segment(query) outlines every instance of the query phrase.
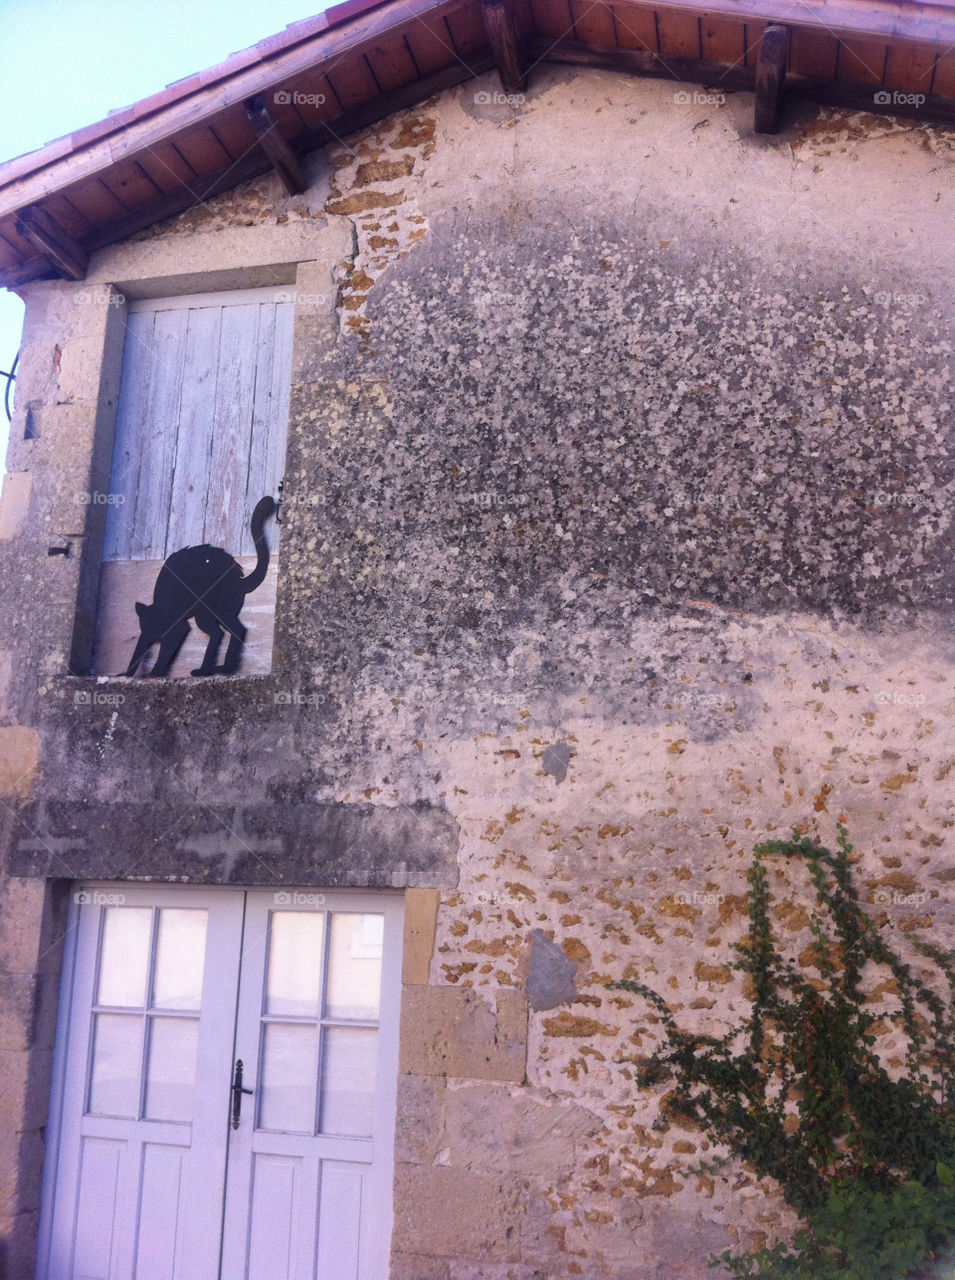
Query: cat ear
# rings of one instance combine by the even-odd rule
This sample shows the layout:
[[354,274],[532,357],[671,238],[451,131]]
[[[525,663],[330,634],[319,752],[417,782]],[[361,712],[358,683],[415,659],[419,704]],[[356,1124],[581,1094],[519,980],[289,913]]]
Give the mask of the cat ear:
[[142,602],[135,602],[135,609],[140,619],[142,619],[147,611],[148,606]]

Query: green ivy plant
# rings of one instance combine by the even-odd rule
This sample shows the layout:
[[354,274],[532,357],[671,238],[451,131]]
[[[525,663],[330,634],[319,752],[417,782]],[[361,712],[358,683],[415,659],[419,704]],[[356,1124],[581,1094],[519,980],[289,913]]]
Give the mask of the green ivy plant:
[[[955,1010],[896,951],[860,904],[853,878],[847,830],[840,825],[834,852],[800,836],[756,845],[748,876],[749,934],[734,947],[753,1005],[743,1024],[720,1038],[680,1029],[663,997],[643,983],[626,980],[608,984],[646,999],[662,1021],[665,1043],[639,1066],[638,1083],[645,1088],[667,1077],[676,1081],[664,1104],[667,1115],[691,1121],[765,1177],[774,1178],[803,1222],[793,1242],[747,1254],[725,1253],[709,1260],[742,1280],[837,1280],[900,1280],[904,1277],[955,1277]],[[815,893],[810,954],[819,978],[810,978],[780,950],[771,930],[767,859],[778,857],[804,862]],[[908,941],[929,971],[955,993],[955,954],[910,936]],[[896,1006],[875,1010],[862,985],[879,973]],[[876,1049],[878,1032],[896,1031],[901,1065],[889,1066]]]

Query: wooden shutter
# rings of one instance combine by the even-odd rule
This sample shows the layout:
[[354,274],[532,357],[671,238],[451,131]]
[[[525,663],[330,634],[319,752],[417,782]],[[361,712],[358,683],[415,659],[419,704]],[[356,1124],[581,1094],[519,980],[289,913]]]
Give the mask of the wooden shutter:
[[[128,664],[140,630],[134,602],[149,602],[164,559],[182,547],[207,543],[225,548],[248,574],[257,560],[249,529],[252,508],[265,493],[277,498],[284,465],[291,368],[293,305],[286,290],[271,288],[132,302],[129,313],[114,444],[106,534],[91,672],[102,675],[119,675]],[[242,674],[264,674],[271,669],[279,528],[273,519],[265,526],[271,561],[266,580],[245,602],[241,619],[248,629],[241,662]],[[207,637],[194,626],[169,674],[183,677],[200,665]]]
[[267,492],[277,497],[277,485],[283,474],[290,380],[293,304],[282,300],[288,291],[270,288],[131,302],[114,443],[104,560],[110,561],[161,560],[181,547],[206,543],[222,547],[237,557],[255,554],[248,526],[253,506]]

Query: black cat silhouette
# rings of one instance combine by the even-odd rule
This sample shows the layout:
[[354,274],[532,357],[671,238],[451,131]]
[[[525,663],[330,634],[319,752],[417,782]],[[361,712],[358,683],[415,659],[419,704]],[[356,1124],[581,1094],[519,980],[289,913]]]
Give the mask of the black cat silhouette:
[[[190,629],[190,617],[209,638],[201,666],[192,672],[193,677],[233,673],[237,668],[247,629],[238,619],[246,596],[260,586],[265,578],[269,563],[269,552],[263,531],[264,523],[274,511],[275,505],[272,496],[265,496],[257,503],[251,518],[251,531],[257,554],[255,569],[245,577],[237,560],[223,549],[206,544],[183,548],[168,556],[157,575],[152,604],[136,602],[135,607],[140,620],[141,633],[125,675],[132,676],[154,644],[160,645],[156,661],[149,675],[157,677],[166,676]],[[214,665],[226,630],[230,637],[225,659],[221,666]]]

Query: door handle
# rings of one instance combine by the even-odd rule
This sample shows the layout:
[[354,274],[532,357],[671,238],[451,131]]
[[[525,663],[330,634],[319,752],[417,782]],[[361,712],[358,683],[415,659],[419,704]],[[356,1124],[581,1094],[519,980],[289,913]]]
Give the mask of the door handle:
[[235,1063],[233,1081],[231,1090],[232,1096],[232,1127],[235,1131],[239,1128],[243,1094],[252,1095],[255,1090],[243,1088],[243,1075],[244,1069],[242,1059],[237,1059]]

